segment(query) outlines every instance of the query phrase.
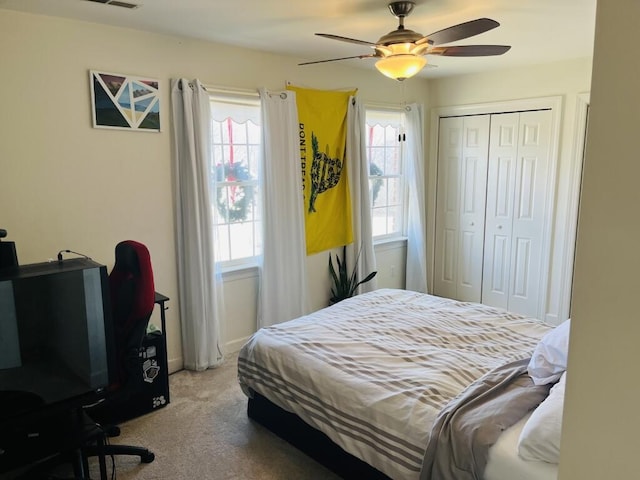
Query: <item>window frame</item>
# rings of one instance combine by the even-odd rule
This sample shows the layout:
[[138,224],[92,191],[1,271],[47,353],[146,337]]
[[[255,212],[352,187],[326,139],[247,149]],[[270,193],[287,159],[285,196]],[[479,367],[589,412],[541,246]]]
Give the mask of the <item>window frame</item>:
[[[409,185],[406,176],[406,158],[404,137],[405,131],[405,120],[404,109],[400,106],[382,106],[370,104],[365,104],[365,126],[366,130],[365,144],[367,163],[369,170],[368,174],[369,184],[371,184],[372,179],[378,178],[389,179],[400,179],[399,193],[401,212],[400,229],[394,232],[377,235],[373,234],[373,221],[375,208],[373,204],[373,197],[370,195],[370,209],[372,221],[372,237],[374,244],[386,243],[406,240],[408,216]],[[369,114],[392,115],[397,115],[399,118],[398,135],[403,139],[399,141],[400,174],[388,174],[379,176],[370,174],[371,162],[369,151],[370,147],[369,143],[368,130],[370,126],[368,122]],[[387,203],[385,207],[388,210],[391,206]],[[386,221],[388,223],[389,217],[387,212]]]
[[[238,258],[231,258],[227,260],[218,260],[217,250],[220,246],[220,239],[216,240],[216,247],[214,253],[216,266],[222,273],[257,268],[262,251],[263,221],[262,189],[261,164],[263,134],[262,125],[258,122],[259,134],[259,143],[251,143],[248,134],[245,142],[238,145],[246,145],[249,151],[252,145],[258,149],[255,179],[233,182],[227,180],[210,182],[209,187],[210,201],[213,218],[214,230],[221,225],[226,225],[226,232],[228,249],[225,254],[231,256],[231,246],[234,237],[231,233],[231,226],[234,222],[220,222],[221,217],[218,208],[218,187],[226,188],[232,186],[251,186],[255,188],[254,193],[255,210],[252,219],[247,222],[252,224],[252,233],[253,241],[252,250],[256,255]],[[213,129],[219,121],[215,119],[213,114],[214,104],[225,104],[231,108],[235,106],[246,107],[255,107],[258,111],[252,116],[261,120],[261,104],[259,94],[255,92],[240,92],[212,89],[208,89],[210,105],[212,111],[211,126],[211,168],[210,175],[215,175],[216,163],[216,148],[221,145],[225,148],[229,148],[229,144],[214,143]],[[219,236],[214,232],[214,240]],[[217,188],[211,188],[214,184]],[[241,124],[245,122],[237,122]]]

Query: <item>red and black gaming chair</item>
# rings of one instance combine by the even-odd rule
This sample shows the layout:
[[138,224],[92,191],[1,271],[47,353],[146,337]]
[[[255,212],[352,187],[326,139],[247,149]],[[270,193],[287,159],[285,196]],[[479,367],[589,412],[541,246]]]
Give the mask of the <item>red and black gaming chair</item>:
[[109,283],[116,350],[117,372],[116,383],[112,386],[113,390],[125,389],[131,392],[142,383],[143,379],[140,365],[139,350],[145,335],[150,317],[153,311],[155,294],[153,274],[149,252],[146,246],[133,240],[128,240],[118,243],[115,249],[115,264],[109,276]]
[[[154,306],[155,293],[153,275],[149,251],[145,245],[132,240],[125,240],[115,246],[115,264],[109,276],[109,284],[114,332],[117,371],[104,403],[88,411],[89,417],[104,425],[113,424],[127,417],[127,400],[140,391],[144,384],[142,361],[140,357],[140,350]],[[121,454],[140,456],[142,463],[153,462],[154,454],[146,448],[124,445],[109,444],[104,446],[104,454],[109,455]],[[107,436],[116,436],[120,433],[118,427],[108,427]],[[95,450],[88,449],[87,455],[97,454]]]

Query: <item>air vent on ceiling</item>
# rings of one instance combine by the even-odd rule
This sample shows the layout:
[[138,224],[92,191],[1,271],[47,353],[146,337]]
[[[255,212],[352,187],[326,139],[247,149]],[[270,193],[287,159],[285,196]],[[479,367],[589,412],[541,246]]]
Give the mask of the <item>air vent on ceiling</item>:
[[140,5],[122,1],[116,0],[86,0],[92,2],[110,5],[124,8],[133,9],[138,8]]

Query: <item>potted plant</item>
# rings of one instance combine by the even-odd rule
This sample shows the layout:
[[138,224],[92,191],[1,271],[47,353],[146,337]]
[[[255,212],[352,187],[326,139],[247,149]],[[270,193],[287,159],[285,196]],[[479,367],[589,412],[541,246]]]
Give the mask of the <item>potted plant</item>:
[[364,279],[359,281],[357,272],[360,250],[356,257],[354,267],[350,274],[347,270],[346,253],[346,246],[343,247],[342,261],[336,253],[337,272],[334,266],[331,254],[329,256],[329,269],[333,284],[331,288],[331,292],[330,305],[334,304],[340,301],[355,295],[358,286],[371,280],[376,276],[377,271],[372,272]]

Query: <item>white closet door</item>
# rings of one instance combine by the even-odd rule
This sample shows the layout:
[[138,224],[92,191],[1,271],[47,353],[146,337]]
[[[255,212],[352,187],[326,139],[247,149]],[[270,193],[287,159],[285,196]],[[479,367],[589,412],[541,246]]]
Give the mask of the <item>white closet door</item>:
[[482,293],[482,303],[507,309],[514,312],[537,317],[538,312],[541,275],[545,274],[541,258],[544,235],[550,144],[551,110],[492,115],[490,147],[487,187],[487,208],[485,224],[485,250]]
[[434,270],[434,294],[450,298],[457,298],[457,272],[459,220],[459,194],[458,190],[460,165],[462,156],[462,145],[463,117],[440,118],[439,125],[438,158],[438,174],[436,200],[437,205],[436,216],[435,261]]
[[551,154],[551,130],[552,112],[548,110],[521,112],[519,126],[519,140],[514,199],[511,257],[510,290],[508,309],[518,313],[538,317],[541,276],[547,274],[547,264],[543,265],[542,252],[546,221],[546,205],[549,188],[549,161]]
[[519,113],[492,115],[491,122],[490,144],[487,186],[487,197],[485,227],[485,240],[482,297],[482,303],[507,309],[509,304],[511,265],[511,255],[512,233],[517,157],[518,159]]
[[486,202],[486,183],[490,116],[454,117],[440,119],[439,138],[439,151],[437,193],[436,240],[435,251],[436,252],[434,294],[462,300],[479,302],[481,298],[482,280],[485,208]]

